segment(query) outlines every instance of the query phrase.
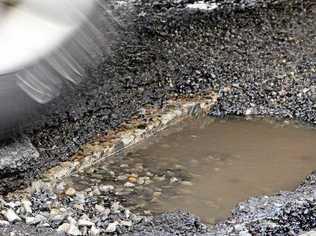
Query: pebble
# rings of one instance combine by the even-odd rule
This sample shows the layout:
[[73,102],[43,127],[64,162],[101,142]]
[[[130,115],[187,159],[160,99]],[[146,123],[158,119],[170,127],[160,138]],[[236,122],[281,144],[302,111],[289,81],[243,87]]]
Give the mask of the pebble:
[[163,194],[160,192],[154,192],[153,195],[155,197],[159,197]]
[[84,211],[84,205],[80,204],[75,204],[73,205],[75,209],[76,207],[76,209]]
[[132,222],[130,221],[122,221],[121,220],[120,225],[128,227],[131,227],[132,226]]
[[182,181],[181,184],[187,186],[192,186],[193,185],[192,182],[188,181]]
[[58,184],[57,184],[56,188],[56,192],[59,193],[59,194],[64,192],[65,190],[65,184],[66,183],[62,182]]
[[114,233],[115,232],[117,228],[118,222],[112,222],[114,223],[110,223],[105,230],[106,233]]
[[144,214],[147,215],[151,215],[151,211],[149,210],[144,210]]
[[46,223],[42,224],[38,224],[40,225],[36,226],[42,228],[51,227],[50,224]]
[[173,176],[170,180],[170,183],[175,183],[179,181],[178,178],[174,177]]
[[101,230],[97,228],[93,225],[90,230],[90,236],[99,236],[101,232]]
[[76,195],[76,191],[77,192],[74,188],[71,187],[69,188],[65,191],[66,196],[67,195],[68,196],[72,196]]
[[239,232],[243,230],[243,226],[240,224],[236,224],[234,227],[235,231]]
[[129,176],[123,175],[119,176],[116,178],[118,181],[123,181],[129,178],[127,177]]
[[93,222],[86,219],[79,219],[78,224],[78,226],[92,226],[95,224]]
[[26,213],[27,213],[31,214],[32,212],[32,207],[31,209],[32,203],[28,200],[22,200],[21,202],[24,209]]
[[241,231],[240,233],[239,231],[239,236],[252,236],[249,232],[245,231]]
[[26,224],[33,225],[35,225],[43,222],[47,220],[44,216],[40,215],[36,215],[35,217],[26,217],[25,220]]
[[128,179],[129,182],[134,183],[138,182],[138,181],[137,177],[133,176],[129,176]]
[[167,180],[166,179],[165,175],[161,176],[156,176],[155,175],[154,180],[162,182],[161,181]]
[[0,225],[1,227],[10,225],[10,223],[9,222],[4,220],[0,220]]
[[4,210],[1,212],[2,214],[7,220],[8,221],[11,223],[17,222],[18,221],[22,221],[22,219],[11,209],[7,209],[9,210]]
[[119,211],[121,207],[119,202],[114,202],[113,204],[112,202],[111,210],[115,213],[119,213]]
[[99,205],[95,205],[95,209],[102,214],[107,216],[108,215],[110,214],[111,210],[109,208],[105,208],[104,206]]
[[130,182],[126,182],[124,185],[124,187],[126,187],[130,188],[135,187],[135,184]]
[[97,186],[96,185],[93,189],[93,191],[88,195],[93,196],[97,196],[101,195],[101,192]]
[[114,187],[111,185],[101,185],[100,187],[99,185],[99,190],[103,193],[107,193],[114,190]]
[[57,228],[57,232],[62,232],[66,233],[70,227],[70,224],[68,223],[64,223],[62,224]]
[[57,231],[60,232],[64,232],[69,235],[78,236],[82,235],[81,231],[79,229],[76,225],[67,223],[63,223],[62,225],[58,227]]

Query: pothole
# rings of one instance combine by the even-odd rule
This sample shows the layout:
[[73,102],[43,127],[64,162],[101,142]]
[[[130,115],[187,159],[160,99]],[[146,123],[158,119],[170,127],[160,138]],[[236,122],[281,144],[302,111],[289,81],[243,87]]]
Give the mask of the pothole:
[[189,119],[162,132],[157,136],[148,139],[132,148],[125,150],[122,156],[109,158],[81,174],[74,175],[65,182],[82,191],[95,185],[114,186],[114,196],[133,211],[148,214],[156,214],[177,209],[186,209],[202,218],[205,223],[214,223],[228,216],[236,204],[253,196],[269,194],[284,190],[292,190],[302,181],[305,176],[316,168],[316,157],[314,151],[316,136],[315,130],[309,127],[286,122],[276,122],[269,120],[248,120],[234,119],[220,120],[207,118],[196,120]]

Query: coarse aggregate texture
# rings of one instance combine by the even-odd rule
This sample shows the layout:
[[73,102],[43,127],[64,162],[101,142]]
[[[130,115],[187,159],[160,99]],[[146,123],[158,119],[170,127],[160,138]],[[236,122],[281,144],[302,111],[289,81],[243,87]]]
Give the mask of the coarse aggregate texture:
[[[239,7],[235,4],[228,4],[213,11],[190,10],[186,6],[194,1],[140,1],[112,2],[113,23],[117,31],[116,42],[112,47],[112,54],[94,68],[90,68],[89,78],[75,90],[60,98],[46,108],[50,112],[28,132],[32,143],[40,153],[40,160],[38,166],[30,168],[30,172],[35,174],[48,167],[68,158],[79,149],[80,145],[90,140],[98,134],[102,135],[110,129],[118,126],[133,116],[138,114],[141,107],[148,104],[160,107],[169,96],[192,95],[211,89],[219,93],[218,103],[209,113],[216,116],[253,114],[287,118],[295,118],[313,122],[315,118],[313,103],[315,89],[314,85],[315,61],[315,8],[312,1],[290,1],[273,1],[259,2],[257,7]],[[16,188],[20,183],[12,181],[2,191]],[[9,170],[1,173],[0,179],[13,174]],[[22,179],[24,171],[20,174]]]
[[[94,137],[120,125],[134,115],[140,115],[140,108],[147,104],[160,107],[167,97],[185,95],[190,96],[211,89],[219,94],[218,102],[210,111],[210,115],[218,116],[233,115],[246,115],[269,116],[282,119],[295,119],[311,123],[316,123],[316,44],[315,34],[316,24],[316,13],[314,0],[260,1],[255,5],[251,0],[224,4],[213,11],[188,9],[187,5],[198,1],[139,0],[114,2],[112,12],[120,24],[117,30],[119,39],[113,47],[112,55],[95,68],[91,68],[88,80],[70,94],[62,97],[46,108],[51,112],[31,131],[27,132],[33,146],[26,144],[32,151],[34,146],[40,153],[37,164],[25,163],[21,169],[15,167],[1,172],[1,192],[9,191],[18,187],[26,180],[37,175],[40,171],[70,157],[81,145]],[[294,192],[282,193],[269,197],[252,198],[248,201],[239,205],[233,212],[232,218],[216,226],[209,234],[221,235],[225,234],[238,235],[260,234],[265,235],[292,235],[315,228],[315,197],[314,174]],[[197,218],[186,214],[182,217],[180,213],[158,216],[144,227],[135,228],[135,233],[152,233],[158,230],[162,235],[174,232],[181,234],[182,226],[189,222],[199,225]],[[198,228],[192,226],[192,232],[201,233]],[[191,233],[182,231],[185,236]]]

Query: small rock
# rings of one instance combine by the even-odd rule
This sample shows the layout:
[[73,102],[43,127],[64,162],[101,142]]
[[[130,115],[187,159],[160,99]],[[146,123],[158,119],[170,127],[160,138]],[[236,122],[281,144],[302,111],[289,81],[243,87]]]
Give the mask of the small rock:
[[193,185],[192,182],[188,181],[182,181],[181,184],[187,186],[192,186]]
[[88,220],[89,219],[79,219],[78,222],[78,226],[92,226],[95,224],[93,222]]
[[93,189],[92,193],[91,191],[92,195],[93,196],[97,196],[101,195],[101,192],[97,186],[96,185]]
[[56,187],[56,192],[59,193],[63,193],[65,190],[65,184],[66,183],[63,182],[59,183]]
[[73,217],[69,216],[68,215],[67,220],[71,225],[76,225],[77,223],[75,219]]
[[82,235],[82,234],[78,227],[75,225],[67,223],[63,223],[65,224],[60,225],[57,230],[57,232],[63,232],[69,235],[77,236]]
[[121,221],[120,224],[122,226],[131,227],[132,226],[132,222],[130,221]]
[[4,210],[1,212],[4,217],[10,222],[12,223],[18,221],[22,221],[22,220],[12,209],[8,209],[7,211]]
[[234,227],[235,231],[239,232],[243,230],[243,226],[240,224],[236,224]]
[[135,187],[135,184],[130,182],[126,182],[124,185],[124,187],[126,187],[130,188]]
[[84,210],[84,206],[81,204],[74,204],[73,207],[79,210],[85,211]]
[[143,219],[143,217],[133,214],[131,214],[130,218],[132,221],[132,222],[136,224],[142,221]]
[[41,215],[37,215],[34,217],[26,217],[25,220],[26,224],[33,225],[39,224],[40,223],[46,220],[47,219],[43,216]]
[[116,178],[118,181],[123,181],[129,178],[127,177],[129,176],[123,175],[119,176]]
[[69,187],[71,188],[68,188],[65,192],[66,195],[68,196],[72,196],[76,195],[76,191],[77,192],[74,188]]
[[115,213],[119,213],[119,211],[121,207],[119,202],[114,202],[111,206],[111,210]]
[[10,223],[9,222],[4,220],[0,220],[0,225],[1,227],[10,225]]
[[128,179],[129,182],[132,183],[136,183],[137,181],[137,177],[133,176],[129,176]]
[[151,215],[151,211],[149,210],[144,210],[144,214],[147,215]]
[[74,196],[74,201],[80,204],[84,204],[86,199],[86,195],[82,192],[77,192],[75,198]]
[[27,213],[31,214],[32,212],[32,207],[31,209],[32,203],[28,200],[22,200],[21,202],[24,209],[26,213]]
[[38,226],[36,227],[43,228],[51,227],[50,224],[46,223],[45,223],[43,224],[36,225]]
[[61,223],[65,220],[66,216],[67,215],[63,215],[59,214],[61,215],[54,215],[50,216],[50,220],[53,222],[60,224]]
[[104,206],[96,204],[95,207],[95,209],[99,212],[104,215],[109,215],[110,213],[110,209],[109,208],[105,208]]
[[50,211],[50,216],[59,215],[61,213],[60,209],[56,208],[52,208]]
[[66,233],[69,229],[70,228],[70,224],[68,223],[64,223],[62,224],[57,228],[57,232],[62,232]]
[[99,236],[101,231],[101,230],[97,228],[94,226],[92,226],[90,230],[90,235],[93,236]]
[[117,228],[118,222],[112,222],[114,223],[110,223],[105,230],[106,233],[111,233],[115,232]]
[[156,176],[155,175],[154,180],[159,181],[164,181],[166,179],[165,175],[161,176]]
[[125,209],[125,217],[128,219],[130,217],[131,213],[129,209]]
[[103,193],[107,193],[114,190],[114,187],[111,185],[103,185],[99,186],[100,191]]
[[170,183],[175,183],[179,181],[178,178],[174,177],[173,176],[170,180]]
[[153,195],[155,197],[159,197],[163,194],[160,192],[154,192]]
[[245,114],[246,116],[254,114],[254,109],[252,108],[248,108],[247,110],[246,108]]
[[252,236],[249,232],[245,231],[241,231],[240,233],[239,231],[239,236]]

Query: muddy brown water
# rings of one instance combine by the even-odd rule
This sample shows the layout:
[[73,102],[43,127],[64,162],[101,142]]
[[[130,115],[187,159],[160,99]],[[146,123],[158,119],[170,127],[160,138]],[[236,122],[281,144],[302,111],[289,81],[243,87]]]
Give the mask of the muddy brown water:
[[190,178],[172,188],[160,197],[158,201],[149,204],[148,208],[154,212],[160,212],[178,209],[186,209],[199,216],[205,221],[211,223],[229,215],[232,209],[238,202],[243,201],[252,196],[270,194],[283,190],[293,190],[303,179],[307,174],[316,169],[316,130],[311,128],[264,120],[249,121],[233,119],[220,121],[207,118],[202,120],[187,121],[162,133],[158,138],[153,138],[142,144],[127,156],[132,159],[133,156],[142,157],[149,165],[167,168],[186,169],[190,174]]
[[[277,122],[270,120],[252,120],[230,119],[221,120],[209,118],[194,120],[186,120],[161,132],[157,135],[124,151],[123,156],[112,156],[96,166],[89,169],[82,175],[72,177],[69,181],[79,190],[85,189],[97,184],[109,184],[115,187],[113,193],[115,197],[134,212],[142,213],[149,212],[156,214],[177,209],[185,209],[198,216],[206,223],[214,223],[229,216],[232,209],[240,202],[254,196],[272,194],[281,191],[293,190],[309,173],[316,169],[316,129],[309,127],[286,122]],[[126,183],[133,180],[133,185]]]

